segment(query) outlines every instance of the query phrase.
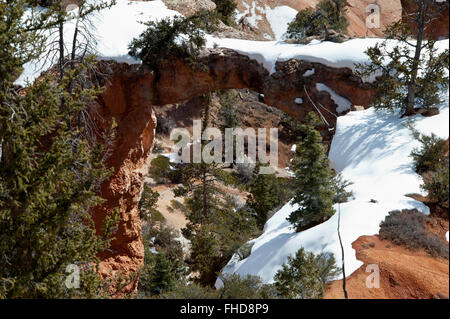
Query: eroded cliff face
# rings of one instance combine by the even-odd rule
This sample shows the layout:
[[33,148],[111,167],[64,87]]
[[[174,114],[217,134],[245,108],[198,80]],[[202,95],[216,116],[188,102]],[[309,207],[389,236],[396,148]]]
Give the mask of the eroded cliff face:
[[[120,215],[120,223],[110,251],[101,255],[101,272],[104,276],[136,274],[143,261],[144,253],[141,235],[141,225],[138,206],[144,182],[149,166],[149,158],[152,148],[156,121],[152,106],[171,104],[191,99],[213,90],[246,88],[264,94],[266,104],[276,107],[301,120],[309,111],[315,110],[305,94],[305,88],[313,101],[319,102],[331,113],[336,114],[336,106],[327,92],[319,92],[314,85],[318,82],[324,83],[337,93],[357,105],[366,105],[373,93],[372,89],[352,74],[350,69],[334,69],[319,64],[292,60],[277,64],[277,71],[272,75],[258,62],[228,49],[210,49],[203,52],[199,60],[206,68],[193,69],[182,59],[167,59],[159,65],[156,71],[149,69],[145,66],[132,66],[109,61],[102,63],[103,72],[110,76],[104,93],[99,101],[100,107],[96,122],[99,127],[105,129],[115,120],[117,124],[116,134],[107,164],[114,169],[113,176],[101,186],[101,196],[106,200],[104,204],[94,210],[94,217],[97,229],[101,229],[105,216],[113,213],[116,208]],[[121,291],[126,293],[136,291],[138,279],[136,279]],[[336,116],[323,112],[328,121],[334,126]],[[314,75],[304,76],[305,71],[315,69]],[[302,97],[304,103],[300,105],[295,103],[297,97]]]
[[[117,231],[109,252],[105,252],[100,256],[101,260],[100,271],[103,276],[111,278],[136,274],[144,259],[144,251],[141,236],[141,226],[138,205],[143,187],[143,183],[149,168],[149,158],[153,145],[153,141],[156,122],[151,102],[145,86],[140,86],[140,81],[151,74],[146,74],[138,77],[135,69],[128,66],[129,65],[107,64],[107,73],[111,74],[108,87],[99,102],[101,106],[96,120],[97,126],[106,129],[110,126],[113,120],[117,123],[114,140],[109,148],[110,154],[106,164],[114,170],[112,177],[102,185],[100,195],[106,200],[104,204],[96,208],[93,213],[96,228],[100,232],[105,216],[110,215],[117,209],[120,219]],[[137,280],[133,279],[121,292],[126,293],[137,290]],[[153,79],[146,79],[147,84],[151,83]]]

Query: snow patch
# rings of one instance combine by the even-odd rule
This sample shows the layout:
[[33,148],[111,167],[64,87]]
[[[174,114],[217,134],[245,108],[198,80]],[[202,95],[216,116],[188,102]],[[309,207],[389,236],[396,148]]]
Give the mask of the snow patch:
[[266,17],[270,25],[275,36],[275,40],[281,40],[283,39],[288,28],[288,24],[294,20],[298,12],[298,11],[288,6],[278,6],[272,9],[266,5],[265,12],[266,10]]
[[322,83],[316,83],[316,89],[320,91],[324,91],[328,92],[331,96],[331,98],[335,103],[339,107],[336,109],[338,113],[341,113],[350,109],[352,104],[350,101],[334,92],[331,88]]
[[314,68],[310,70],[307,70],[303,75],[303,77],[307,77],[312,75],[315,74],[315,70]]

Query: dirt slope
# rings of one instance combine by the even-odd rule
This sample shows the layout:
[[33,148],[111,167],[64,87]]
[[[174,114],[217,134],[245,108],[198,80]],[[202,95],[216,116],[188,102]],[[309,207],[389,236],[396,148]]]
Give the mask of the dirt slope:
[[[352,246],[356,251],[356,257],[365,264],[347,278],[347,290],[350,298],[365,299],[399,299],[422,298],[448,298],[449,294],[449,261],[442,258],[433,258],[423,251],[412,252],[403,247],[394,245],[388,241],[381,240],[376,236],[362,236],[355,241]],[[367,288],[366,281],[371,272],[366,272],[366,267],[370,264],[378,264],[380,271],[380,288]],[[342,279],[332,283],[325,296],[326,299],[334,299],[343,298],[342,285]]]

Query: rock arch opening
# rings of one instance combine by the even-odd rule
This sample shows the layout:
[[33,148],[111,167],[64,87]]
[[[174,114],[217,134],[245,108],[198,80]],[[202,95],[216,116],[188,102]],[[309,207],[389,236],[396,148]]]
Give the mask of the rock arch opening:
[[[98,127],[107,128],[113,119],[117,122],[116,135],[107,164],[115,170],[112,177],[101,186],[100,194],[106,201],[94,210],[94,219],[97,229],[101,229],[104,217],[117,209],[120,215],[120,222],[110,252],[101,255],[101,273],[106,276],[115,272],[136,273],[144,258],[144,250],[141,237],[141,225],[138,206],[143,186],[149,167],[149,155],[151,154],[156,125],[156,119],[153,107],[186,101],[215,90],[236,89],[246,88],[264,95],[265,104],[275,107],[300,120],[314,108],[305,94],[305,87],[312,100],[320,102],[329,112],[323,113],[329,123],[336,123],[337,107],[329,93],[317,89],[317,83],[322,83],[353,104],[365,106],[375,92],[369,84],[364,83],[347,68],[336,69],[317,63],[293,60],[277,63],[275,72],[271,74],[258,62],[229,49],[210,49],[204,51],[200,58],[207,70],[194,69],[182,59],[166,59],[158,66],[159,76],[155,76],[155,72],[145,66],[123,64],[110,61],[102,63],[103,72],[110,76],[104,93],[99,100],[100,107],[97,117]],[[129,292],[137,289],[137,280],[126,288]],[[313,74],[308,74],[307,70],[314,70]],[[304,102],[299,104],[299,98]]]

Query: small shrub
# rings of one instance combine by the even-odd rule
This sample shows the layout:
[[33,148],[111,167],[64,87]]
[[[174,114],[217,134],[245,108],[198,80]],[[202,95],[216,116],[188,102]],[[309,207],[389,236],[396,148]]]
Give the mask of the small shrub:
[[153,147],[152,152],[154,154],[160,154],[164,152],[165,150],[161,143],[157,142],[155,142]]
[[129,46],[129,54],[134,57],[140,59],[144,62],[152,67],[156,67],[161,60],[170,56],[184,58],[191,62],[195,59],[199,51],[206,43],[204,31],[211,32],[215,31],[217,26],[217,16],[211,12],[202,10],[197,13],[189,17],[179,17],[167,18],[156,21],[152,21],[144,23],[148,28],[137,38],[133,39]]
[[158,192],[152,190],[148,185],[144,184],[144,188],[138,208],[139,206],[140,215],[141,219],[146,219],[146,220],[152,216],[155,216],[157,212],[158,213],[156,209],[156,205],[160,196]]
[[241,261],[242,260],[250,256],[252,248],[254,244],[254,242],[247,242],[236,251],[236,253],[239,257]]
[[199,284],[192,282],[193,283],[183,282],[178,282],[173,288],[172,290],[161,295],[159,297],[163,299],[217,299],[217,291],[213,290],[214,289],[208,287],[204,287]]
[[247,160],[242,163],[236,163],[235,168],[241,182],[246,183],[250,181],[253,177],[253,172],[255,168],[255,164]]
[[287,34],[288,38],[301,41],[310,36],[321,36],[325,38],[325,40],[329,40],[329,29],[339,33],[345,33],[348,22],[345,16],[347,4],[345,0],[323,0],[319,2],[316,10],[308,8],[300,11],[297,15],[294,21],[291,22],[288,26]]
[[218,17],[223,23],[229,26],[233,26],[235,23],[235,18],[236,14],[237,4],[235,0],[213,0],[213,1],[216,5],[216,10],[215,10]]
[[275,288],[271,285],[267,285],[262,282],[261,278],[257,276],[249,275],[242,277],[237,274],[225,274],[220,277],[223,283],[223,287],[219,289],[218,293],[220,299],[259,299],[276,298],[277,296]]
[[160,184],[167,183],[170,178],[171,171],[171,167],[169,159],[167,157],[160,155],[159,155],[151,161],[149,172],[149,175],[155,182]]
[[413,131],[413,133],[416,138],[421,144],[421,148],[416,148],[412,151],[411,156],[413,159],[414,166],[417,172],[421,174],[427,171],[436,171],[441,163],[445,161],[449,157],[445,155],[448,153],[449,148],[445,140],[438,137],[434,134],[432,134],[429,136],[417,133],[418,132]]
[[448,207],[449,195],[449,161],[447,156],[444,161],[439,164],[435,171],[432,171],[429,175],[424,178],[424,184],[420,185],[422,189],[428,192],[428,196],[431,200],[436,202],[443,206]]
[[181,244],[177,239],[180,235],[180,234],[175,228],[168,226],[162,226],[159,231],[157,235],[156,235],[153,243],[161,248],[167,251],[172,250],[180,252],[182,252],[182,248]]
[[288,256],[288,262],[282,265],[282,269],[277,272],[274,278],[275,282],[274,284],[280,297],[292,299],[313,299],[322,298],[328,283],[341,273],[340,268],[336,266],[334,255],[329,253],[321,253],[315,256],[313,252],[308,252],[303,248],[299,249],[294,257]]
[[380,238],[388,240],[397,245],[402,245],[411,250],[417,250],[422,248],[434,257],[437,256],[448,258],[449,252],[449,248],[443,241],[433,234],[428,233],[425,224],[430,221],[429,217],[421,213],[417,209],[412,210],[394,211],[390,212],[383,222],[380,223],[380,229],[379,234]]

